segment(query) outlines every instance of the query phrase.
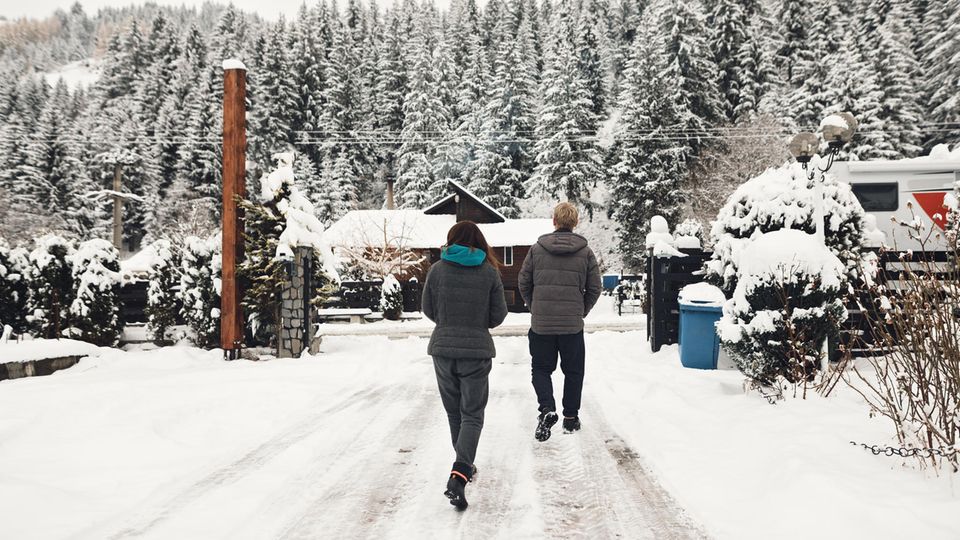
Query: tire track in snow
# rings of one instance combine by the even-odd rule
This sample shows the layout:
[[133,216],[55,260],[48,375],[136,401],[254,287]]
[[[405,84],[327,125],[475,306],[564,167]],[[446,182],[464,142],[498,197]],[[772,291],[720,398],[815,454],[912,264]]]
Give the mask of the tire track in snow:
[[291,426],[251,450],[235,461],[214,471],[166,501],[155,515],[138,525],[127,527],[108,537],[114,540],[142,535],[174,516],[177,511],[189,505],[206,494],[239,478],[261,467],[281,452],[293,446],[313,434],[326,417],[356,405],[379,397],[380,402],[393,393],[383,394],[384,387],[373,387],[353,392],[335,403],[324,408],[318,408],[305,416]]
[[[310,487],[307,493],[299,492],[298,497],[307,496],[311,501],[300,515],[290,522],[277,536],[281,538],[352,538],[370,536],[365,529],[373,528],[380,522],[390,518],[405,495],[416,466],[415,459],[418,447],[423,441],[423,434],[431,422],[423,420],[441,408],[438,392],[425,382],[416,390],[405,389],[404,396],[414,395],[412,402],[389,404],[407,412],[401,419],[385,429],[361,429],[355,438],[341,448],[334,460],[323,468],[336,478],[305,478]],[[392,455],[392,449],[405,450]]]
[[695,527],[685,514],[642,466],[639,456],[626,445],[601,416],[593,414],[600,409],[589,402],[585,409],[584,428],[576,434],[564,434],[559,422],[552,438],[533,450],[537,460],[535,475],[541,495],[545,534],[554,538],[631,538],[672,539],[705,538],[704,534]]

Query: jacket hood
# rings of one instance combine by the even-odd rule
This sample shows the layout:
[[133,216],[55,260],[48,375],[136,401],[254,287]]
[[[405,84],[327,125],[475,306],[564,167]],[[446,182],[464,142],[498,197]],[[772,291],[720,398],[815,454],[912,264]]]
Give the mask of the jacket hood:
[[583,236],[570,232],[558,231],[541,236],[538,240],[538,244],[552,254],[557,255],[573,254],[581,250],[587,246],[587,240]]
[[441,249],[441,259],[463,266],[470,267],[482,265],[486,258],[486,253],[481,250],[457,244],[452,245]]

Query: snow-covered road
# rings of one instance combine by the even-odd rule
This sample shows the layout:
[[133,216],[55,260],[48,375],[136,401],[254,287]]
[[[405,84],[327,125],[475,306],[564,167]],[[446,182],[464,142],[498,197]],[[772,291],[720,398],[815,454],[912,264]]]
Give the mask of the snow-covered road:
[[588,334],[587,376],[580,434],[556,434],[544,445],[532,439],[536,413],[524,337],[498,337],[486,425],[478,454],[479,478],[467,488],[471,508],[458,514],[441,494],[453,455],[425,340],[351,336],[328,337],[318,357],[262,362],[223,362],[217,353],[177,347],[145,352],[110,352],[52,376],[0,382],[0,538],[198,538],[736,538],[960,538],[960,501],[947,478],[935,478],[850,447],[850,438],[882,442],[888,430],[882,421],[868,419],[866,408],[846,391],[834,399],[795,400],[772,407],[756,395],[743,395],[741,375],[731,371],[703,372],[679,368],[675,347],[650,355],[641,332]]
[[141,537],[319,538],[484,538],[505,537],[608,538],[701,538],[677,506],[643,468],[638,457],[607,423],[590,399],[582,414],[588,428],[578,435],[557,435],[545,445],[535,442],[532,435],[537,409],[528,381],[529,366],[520,357],[499,363],[493,373],[486,425],[477,462],[482,472],[468,490],[472,508],[461,515],[448,505],[442,493],[453,454],[429,359],[422,355],[385,378],[364,370],[364,377],[352,377],[335,396],[317,400],[285,416],[282,428],[234,457],[149,495],[128,515],[106,520],[87,531],[90,537],[128,538]]

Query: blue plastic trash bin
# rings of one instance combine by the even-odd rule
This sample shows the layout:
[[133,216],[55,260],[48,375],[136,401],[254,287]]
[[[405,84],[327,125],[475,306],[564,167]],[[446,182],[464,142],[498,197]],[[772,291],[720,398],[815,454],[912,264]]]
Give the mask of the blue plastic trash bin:
[[722,309],[717,303],[682,300],[679,303],[680,314],[679,333],[679,348],[681,363],[684,367],[700,369],[716,369],[719,350],[719,338],[717,334],[715,324],[721,319]]
[[602,276],[602,285],[603,289],[613,291],[619,283],[620,278],[618,274],[606,274]]

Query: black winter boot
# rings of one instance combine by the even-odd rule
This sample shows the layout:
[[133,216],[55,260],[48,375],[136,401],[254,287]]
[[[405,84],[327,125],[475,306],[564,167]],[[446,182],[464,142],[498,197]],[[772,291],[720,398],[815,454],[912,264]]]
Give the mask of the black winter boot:
[[565,417],[562,424],[564,432],[568,434],[577,431],[581,430],[581,425],[579,417]]
[[464,510],[468,507],[468,503],[465,497],[465,487],[467,483],[471,481],[473,473],[475,469],[472,465],[461,462],[455,462],[447,483],[447,487],[444,493],[449,500],[451,505],[455,506],[458,510]]
[[553,411],[546,410],[541,412],[538,418],[538,424],[535,433],[535,438],[539,441],[543,442],[549,439],[551,435],[551,427],[556,424],[558,420],[558,415]]

